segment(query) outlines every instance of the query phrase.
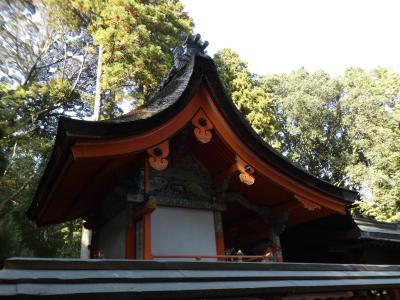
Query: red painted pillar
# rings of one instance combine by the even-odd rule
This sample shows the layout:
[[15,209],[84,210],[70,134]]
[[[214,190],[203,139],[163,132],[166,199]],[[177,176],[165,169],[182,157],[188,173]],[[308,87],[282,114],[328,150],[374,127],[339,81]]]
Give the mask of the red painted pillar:
[[125,258],[128,259],[135,259],[135,229],[132,225],[131,227],[128,227],[126,231],[125,244]]
[[[224,237],[223,233],[222,216],[220,211],[215,211],[214,214],[215,233],[216,243],[216,254],[219,255],[225,255]],[[218,261],[224,261],[224,259],[219,257]]]
[[149,213],[143,216],[143,242],[143,259],[148,260],[152,259],[151,240],[151,214]]
[[127,227],[125,235],[125,258],[128,259],[134,259],[136,258],[135,249],[136,247],[135,242],[136,236],[135,238],[136,232],[133,217],[132,204],[128,202],[127,224]]
[[[151,240],[151,213],[147,213],[143,215],[143,259],[147,260],[152,259]],[[149,165],[147,160],[146,158],[144,165],[144,195],[145,201],[148,201],[149,193]]]

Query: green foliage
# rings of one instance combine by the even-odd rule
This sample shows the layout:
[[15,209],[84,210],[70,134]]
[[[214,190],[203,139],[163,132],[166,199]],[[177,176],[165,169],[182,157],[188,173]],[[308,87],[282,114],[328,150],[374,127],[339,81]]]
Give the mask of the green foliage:
[[292,161],[316,176],[337,185],[355,189],[360,192],[361,198],[354,210],[355,214],[374,218],[384,221],[400,221],[400,75],[383,68],[378,68],[369,73],[359,69],[350,69],[341,77],[333,78],[322,71],[310,73],[303,69],[288,74],[266,75],[258,78],[250,73],[247,64],[233,50],[223,49],[214,56],[223,84],[240,111],[245,115],[255,130],[266,140]]
[[[53,228],[40,229],[27,220],[25,213],[31,201],[41,173],[52,146],[52,140],[55,133],[57,118],[60,114],[58,110],[66,112],[69,107],[80,107],[80,100],[70,89],[68,84],[64,84],[57,80],[52,80],[47,85],[33,84],[29,86],[21,86],[16,89],[2,85],[2,93],[0,99],[0,109],[1,119],[0,128],[4,134],[0,140],[0,155],[3,161],[0,177],[0,241],[0,258],[13,255],[56,256],[65,249],[65,255],[78,256],[78,247],[74,248],[74,252],[70,249],[78,240],[76,236],[67,240],[70,235],[61,230],[65,227],[70,228],[70,223]],[[73,104],[75,98],[79,103]]]
[[262,79],[264,88],[274,101],[275,111],[279,126],[278,134],[276,138],[280,141],[282,153],[302,167],[317,176],[338,185],[344,185],[346,177],[344,170],[347,165],[347,153],[350,147],[346,129],[342,123],[343,110],[341,102],[342,87],[338,79],[334,79],[322,71],[311,74],[302,69],[286,75],[266,76]]
[[351,160],[346,169],[350,181],[362,191],[362,200],[359,204],[359,211],[365,215],[373,217],[379,220],[400,221],[400,121],[400,76],[386,69],[379,68],[368,73],[360,69],[348,69],[342,79],[345,91],[342,101],[346,111],[343,122],[348,129],[349,138],[352,144]]
[[369,73],[359,69],[348,69],[343,77],[333,78],[323,72],[309,73],[302,69],[287,75],[266,76],[262,79],[264,88],[274,101],[279,128],[277,137],[282,145],[282,153],[313,174],[336,185],[349,187],[360,191],[361,198],[354,213],[384,221],[399,221],[400,177],[399,93],[400,85],[400,76],[386,69],[379,68]]
[[172,63],[173,58],[171,49],[181,44],[191,31],[192,21],[184,11],[182,4],[178,1],[161,0],[153,1],[121,0],[109,0],[105,1],[85,0],[78,1],[48,0],[48,4],[52,5],[51,15],[56,19],[63,19],[67,23],[87,32],[92,36],[94,44],[103,48],[102,63],[102,75],[101,82],[102,90],[112,94],[106,102],[115,102],[128,97],[135,100],[136,104],[140,104],[147,100],[162,79],[167,73]]
[[242,60],[236,52],[230,49],[222,49],[214,56],[214,60],[218,69],[220,78],[225,87],[227,93],[230,95],[240,112],[244,114],[252,126],[259,135],[268,142],[272,141],[278,147],[277,141],[274,137],[276,133],[277,124],[273,112],[273,103],[271,98],[260,85],[259,83],[250,72],[248,68],[247,63]]
[[110,117],[120,113],[119,100],[135,100],[139,103],[148,98],[160,78],[165,75],[172,61],[171,48],[179,44],[191,30],[192,24],[179,1],[103,1],[73,0],[69,1],[49,0],[39,1],[19,0],[0,2],[0,195],[0,258],[15,255],[78,257],[80,248],[81,221],[76,221],[40,229],[26,219],[25,212],[31,202],[38,183],[51,152],[59,116],[64,115],[83,118],[90,116],[94,98],[98,57],[97,46],[102,44],[104,48],[102,85],[103,117]]

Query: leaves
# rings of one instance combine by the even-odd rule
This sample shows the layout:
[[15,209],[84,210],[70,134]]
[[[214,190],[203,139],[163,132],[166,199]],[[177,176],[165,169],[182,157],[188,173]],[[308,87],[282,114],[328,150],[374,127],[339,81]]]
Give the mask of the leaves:
[[264,89],[270,93],[275,105],[275,113],[277,117],[279,126],[277,138],[282,146],[281,151],[290,159],[320,178],[330,181],[335,184],[344,185],[346,176],[343,169],[347,164],[346,154],[350,146],[347,137],[347,132],[342,123],[342,117],[343,113],[340,99],[342,92],[342,88],[338,79],[334,79],[324,72],[318,72],[311,74],[302,69],[286,75],[262,77]]
[[239,55],[232,50],[223,49],[214,56],[222,82],[238,108],[247,118],[255,130],[267,141],[292,161],[316,176],[333,184],[358,190],[362,196],[353,213],[386,221],[400,221],[400,75],[382,67],[369,72],[359,69],[348,69],[343,76],[334,79],[322,70],[311,74],[302,68],[289,74],[267,75],[258,77],[250,73],[246,62],[240,59]]
[[268,142],[273,141],[276,133],[277,124],[273,112],[273,103],[271,98],[260,85],[259,81],[255,79],[248,69],[247,63],[240,59],[239,55],[231,49],[222,49],[215,55],[214,59],[218,69],[220,77],[225,87],[227,93],[229,94],[239,110],[244,114],[257,133]]
[[[117,104],[122,100],[129,100],[136,105],[141,104],[149,98],[161,80],[167,73],[172,63],[173,58],[171,49],[181,44],[190,32],[193,25],[191,20],[183,10],[181,2],[164,0],[156,1],[117,0],[97,1],[92,0],[70,1],[67,6],[64,0],[48,0],[47,3],[53,7],[51,13],[52,19],[63,19],[65,24],[69,24],[76,30],[77,26],[91,35],[93,44],[103,47],[101,89],[106,92],[103,96],[103,102],[110,106],[109,101]],[[112,91],[110,98],[107,91]],[[110,117],[109,114],[102,117]],[[80,21],[84,18],[85,22]]]
[[172,48],[181,42],[191,30],[192,21],[183,11],[182,5],[177,1],[158,1],[149,3],[145,1],[46,0],[40,1],[18,0],[0,2],[0,187],[0,258],[12,255],[57,256],[79,256],[79,250],[81,226],[80,221],[44,228],[38,228],[26,219],[25,212],[31,201],[51,151],[59,117],[63,114],[77,118],[87,118],[91,115],[94,100],[99,43],[104,45],[102,85],[102,118],[114,117],[122,112],[119,106],[121,100],[140,103],[146,100],[172,64]]
[[400,191],[400,140],[399,121],[398,117],[400,112],[400,76],[389,70],[379,68],[368,73],[360,69],[349,69],[343,78],[346,93],[342,99],[347,113],[343,120],[348,127],[349,137],[352,142],[351,164],[347,166],[346,171],[349,175],[349,179],[355,186],[359,187],[362,193],[362,200],[359,204],[360,212],[379,220],[400,221],[399,207]]

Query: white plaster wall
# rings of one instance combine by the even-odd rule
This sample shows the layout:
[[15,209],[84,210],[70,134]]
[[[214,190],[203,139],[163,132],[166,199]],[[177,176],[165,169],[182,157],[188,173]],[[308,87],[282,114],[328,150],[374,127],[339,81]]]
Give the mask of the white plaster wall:
[[212,211],[182,208],[158,206],[153,212],[151,218],[152,255],[216,255],[216,248],[214,222],[214,216]]
[[125,242],[126,220],[126,212],[127,211],[123,210],[111,219],[98,230],[97,235],[98,241],[98,245],[104,258],[119,259],[125,259]]

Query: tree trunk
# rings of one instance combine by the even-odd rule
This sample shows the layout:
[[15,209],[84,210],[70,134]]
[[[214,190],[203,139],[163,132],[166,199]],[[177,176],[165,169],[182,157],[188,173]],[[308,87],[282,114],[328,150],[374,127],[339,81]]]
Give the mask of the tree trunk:
[[[94,105],[94,109],[93,120],[95,121],[99,120],[100,116],[101,96],[101,85],[102,63],[102,57],[103,49],[102,45],[99,45],[98,56],[98,61],[96,79],[96,88]],[[81,248],[80,255],[81,259],[90,259],[90,252],[89,247],[91,243],[92,234],[91,230],[87,229],[82,226]]]
[[102,57],[103,49],[102,45],[99,45],[98,57],[98,61],[96,79],[96,88],[94,105],[94,109],[93,120],[95,121],[99,120],[100,116],[101,96],[101,85],[102,65]]

